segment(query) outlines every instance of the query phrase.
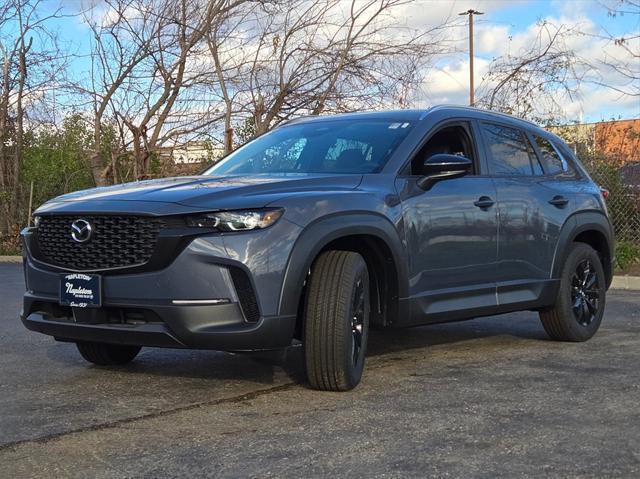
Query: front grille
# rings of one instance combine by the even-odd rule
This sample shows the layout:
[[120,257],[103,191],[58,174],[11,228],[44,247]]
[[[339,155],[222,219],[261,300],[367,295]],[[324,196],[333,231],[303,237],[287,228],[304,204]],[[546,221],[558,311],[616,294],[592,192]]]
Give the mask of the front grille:
[[[158,218],[131,216],[42,216],[36,234],[40,260],[53,265],[74,270],[97,270],[128,267],[141,265],[149,261],[155,250],[160,230],[166,226],[165,221]],[[73,240],[71,234],[71,223],[80,218],[87,221],[91,224],[92,231],[90,239],[85,243],[79,243]]]
[[259,320],[260,314],[255,294],[249,278],[245,271],[238,267],[231,267],[229,268],[232,280],[234,284],[239,301],[246,320],[249,322],[256,322]]

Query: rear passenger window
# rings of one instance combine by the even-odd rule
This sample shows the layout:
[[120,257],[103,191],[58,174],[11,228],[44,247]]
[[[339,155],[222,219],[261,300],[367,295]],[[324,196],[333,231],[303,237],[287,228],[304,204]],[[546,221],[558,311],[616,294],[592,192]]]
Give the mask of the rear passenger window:
[[489,160],[490,170],[493,175],[530,176],[533,174],[532,166],[532,162],[537,161],[531,145],[528,140],[520,130],[504,126],[493,124],[483,123],[482,127],[491,153]]
[[550,141],[538,136],[534,136],[537,145],[540,151],[542,163],[547,174],[553,175],[564,174],[574,175],[574,172],[566,160]]

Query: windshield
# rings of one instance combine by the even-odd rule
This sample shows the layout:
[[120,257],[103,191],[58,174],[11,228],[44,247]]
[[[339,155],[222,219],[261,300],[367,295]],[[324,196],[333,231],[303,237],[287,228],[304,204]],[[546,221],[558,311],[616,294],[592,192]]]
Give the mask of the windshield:
[[342,120],[313,122],[280,127],[246,144],[206,171],[204,175],[279,173],[374,173],[380,171],[399,144],[407,135],[413,125],[410,121],[369,120]]

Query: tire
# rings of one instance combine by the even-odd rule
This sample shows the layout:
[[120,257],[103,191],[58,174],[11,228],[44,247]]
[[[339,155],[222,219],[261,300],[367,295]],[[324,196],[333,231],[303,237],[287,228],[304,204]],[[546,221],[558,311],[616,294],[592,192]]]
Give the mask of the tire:
[[141,346],[119,345],[102,343],[88,342],[77,342],[76,345],[79,352],[85,360],[94,364],[102,366],[107,366],[122,365],[130,363],[137,355],[141,351]]
[[596,251],[588,245],[583,243],[574,243],[563,265],[558,293],[554,306],[546,310],[540,312],[540,318],[545,330],[550,337],[555,340],[578,342],[589,340],[597,331],[602,321],[605,306],[606,294],[606,279],[600,258]]
[[312,268],[305,300],[303,347],[307,377],[312,388],[327,391],[345,391],[353,389],[360,381],[364,368],[369,327],[370,302],[369,287],[369,277],[365,261],[358,253],[337,250],[322,253],[315,262]]

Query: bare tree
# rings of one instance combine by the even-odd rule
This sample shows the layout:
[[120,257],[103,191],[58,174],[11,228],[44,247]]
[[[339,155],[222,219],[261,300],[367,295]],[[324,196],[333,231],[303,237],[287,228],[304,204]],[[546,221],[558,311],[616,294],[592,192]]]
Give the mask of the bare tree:
[[206,36],[207,47],[213,63],[214,74],[210,81],[212,97],[217,98],[223,112],[224,128],[224,153],[229,153],[233,148],[233,120],[235,115],[241,113],[237,98],[243,94],[241,76],[246,73],[251,62],[242,45],[253,37],[250,30],[254,24],[253,19],[257,9],[261,9],[259,3],[246,3],[228,11],[223,15],[218,16]]
[[577,97],[580,84],[584,77],[591,67],[576,54],[567,44],[567,39],[572,36],[578,34],[577,29],[563,25],[557,26],[547,21],[540,21],[538,26],[535,38],[527,45],[515,52],[510,52],[493,60],[479,87],[479,106],[504,112],[543,123],[562,115],[561,103],[565,100]]
[[95,124],[95,147],[92,162],[96,184],[103,184],[109,171],[114,172],[116,153],[105,152],[101,139],[101,125],[108,113],[111,120],[126,130],[120,150],[129,151],[132,159],[135,178],[143,178],[149,175],[153,156],[164,144],[199,133],[221,118],[212,102],[207,98],[203,83],[209,80],[209,64],[202,61],[202,50],[207,47],[204,39],[218,16],[222,16],[248,0],[107,0],[107,11],[99,18],[88,18],[95,37],[92,81],[86,90],[93,97]]
[[393,11],[409,2],[405,0],[288,0],[272,4],[264,3],[259,8],[239,9],[216,25],[208,38],[209,50],[215,66],[216,80],[212,87],[221,89],[221,100],[225,113],[225,128],[229,128],[233,117],[243,125],[250,124],[256,135],[293,116],[407,105],[407,92],[420,83],[424,69],[443,48],[445,24],[420,32],[399,26],[393,17]]
[[147,76],[142,84],[146,88],[137,90],[137,97],[144,101],[138,103],[139,107],[119,112],[131,133],[135,162],[138,166],[137,177],[145,177],[149,172],[151,154],[162,144],[177,136],[185,136],[201,130],[221,117],[202,99],[203,91],[200,87],[207,72],[206,65],[198,60],[203,46],[203,39],[216,17],[223,15],[241,2],[232,2],[220,0],[203,2],[188,2],[184,0],[163,3],[156,15],[162,18],[162,24],[156,35],[157,54],[151,56],[149,66],[152,70],[141,73]]
[[[116,98],[120,94],[121,99],[127,95],[119,93],[130,84],[137,68],[156,51],[154,41],[159,29],[157,17],[150,15],[144,3],[134,0],[107,0],[106,14],[94,18],[94,10],[85,12],[85,20],[91,29],[93,37],[93,44],[91,54],[91,70],[87,85],[81,82],[76,85],[76,89],[89,95],[93,111],[94,149],[90,157],[90,164],[96,185],[103,185],[108,183],[107,175],[110,169],[115,173],[115,166],[109,158],[113,159],[118,154],[110,151],[105,155],[103,140],[103,131],[106,114],[117,112]],[[134,29],[134,38],[129,36]]]
[[0,220],[0,235],[6,235],[19,220],[16,216],[19,210],[21,169],[23,164],[24,136],[30,108],[46,97],[48,88],[53,82],[62,59],[53,30],[48,27],[48,23],[61,16],[59,10],[54,9],[45,14],[41,0],[7,0],[0,8],[0,60],[1,64],[0,89],[0,198],[2,205],[2,212]]
[[[622,95],[640,97],[640,31],[637,27],[640,16],[640,1],[634,0],[617,0],[613,3],[603,4],[610,17],[617,18],[624,16],[630,16],[635,19],[636,29],[621,35],[613,34],[601,27],[600,32],[594,35],[590,33],[589,37],[604,40],[605,44],[603,49],[604,55],[602,59],[597,60],[596,65],[600,73],[594,81],[598,85],[606,87],[616,91]],[[612,74],[616,78],[611,78]]]

